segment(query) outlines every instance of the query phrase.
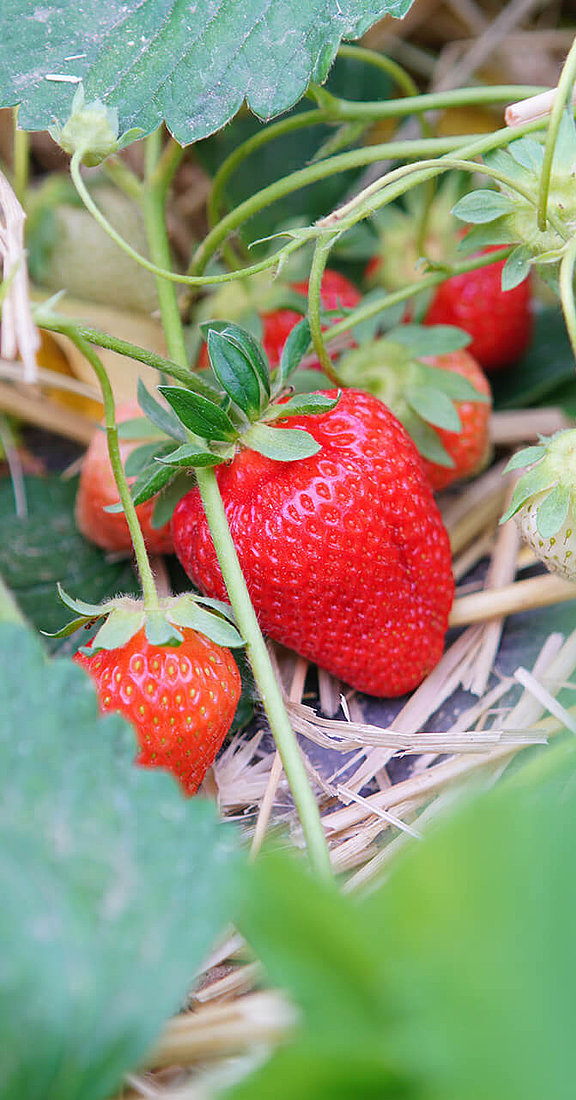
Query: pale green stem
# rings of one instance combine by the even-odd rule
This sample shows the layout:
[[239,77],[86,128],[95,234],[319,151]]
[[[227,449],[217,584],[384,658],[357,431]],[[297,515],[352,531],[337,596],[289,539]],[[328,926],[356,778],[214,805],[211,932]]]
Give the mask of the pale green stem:
[[540,178],[540,185],[538,205],[538,227],[541,231],[545,231],[548,219],[547,210],[552,168],[557,137],[563,113],[570,96],[576,76],[576,38],[570,49],[561,74],[549,119],[544,150],[544,155]]
[[120,157],[114,156],[110,156],[102,163],[102,170],[110,180],[122,193],[135,202],[141,203],[142,199],[142,185],[141,180],[137,176]]
[[316,243],[309,276],[308,299],[308,315],[313,346],[323,371],[335,385],[338,385],[338,379],[335,373],[331,359],[327,351],[322,329],[321,318],[321,294],[322,280],[331,248],[338,234],[321,240]]
[[222,500],[214,471],[209,469],[197,469],[196,477],[222,572],[240,631],[246,642],[246,648],[255,679],[299,814],[311,863],[316,872],[324,877],[331,876],[330,861],[317,804],[309,783],[302,758],[266,648],[230,534]]
[[65,333],[79,349],[91,365],[98,379],[102,391],[109,456],[116,484],[125,515],[130,534],[141,583],[144,600],[145,611],[157,611],[161,607],[142,532],[125,474],[120,453],[118,434],[115,415],[115,403],[112,389],[105,367],[91,345],[79,334],[71,322]]
[[576,308],[574,296],[574,275],[576,263],[576,236],[570,242],[562,259],[560,266],[559,280],[561,301],[566,325],[574,356],[576,361]]
[[[162,130],[159,128],[146,139],[145,168],[145,185],[143,193],[143,210],[150,252],[160,269],[170,269],[172,263],[169,244],[163,218],[158,217],[158,210],[163,208],[166,189],[165,182],[161,175],[156,176],[161,152]],[[179,363],[187,366],[187,354],[178,301],[173,284],[158,274],[156,280],[158,300],[164,328],[170,332],[170,355]]]
[[[330,860],[319,811],[285,707],[283,699],[249,595],[229,528],[217,480],[213,470],[197,469],[196,477],[208,523],[231,604],[244,640],[254,676],[286,774],[303,829],[311,864],[317,873],[327,877],[331,874]],[[162,259],[167,246],[160,243],[162,234],[166,240],[166,230],[163,201],[157,190],[153,189],[154,202],[149,207],[147,224],[152,231],[149,241],[151,254],[155,260]],[[186,354],[181,334],[181,319],[177,309],[170,307],[165,316],[165,334],[168,353],[179,364],[186,366]],[[175,288],[166,284],[175,301]],[[148,168],[152,169],[153,148]]]
[[24,204],[29,178],[29,137],[28,133],[17,128],[17,107],[14,112],[13,153],[13,186],[15,194],[21,203]]

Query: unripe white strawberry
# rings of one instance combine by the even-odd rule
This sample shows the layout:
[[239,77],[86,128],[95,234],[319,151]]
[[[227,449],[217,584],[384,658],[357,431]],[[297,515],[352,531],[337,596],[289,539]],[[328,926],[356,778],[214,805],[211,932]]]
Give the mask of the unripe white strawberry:
[[547,439],[541,438],[539,445],[527,448],[514,456],[506,469],[510,470],[527,467],[527,471],[518,480],[509,509],[502,518],[502,523],[513,516],[524,539],[550,571],[576,582],[576,429],[558,433]]

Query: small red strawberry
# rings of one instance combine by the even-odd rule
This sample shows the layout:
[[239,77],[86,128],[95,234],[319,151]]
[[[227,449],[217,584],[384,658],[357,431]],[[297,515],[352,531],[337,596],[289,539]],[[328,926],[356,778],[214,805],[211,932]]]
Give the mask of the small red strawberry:
[[[109,458],[106,432],[97,431],[91,441],[83,460],[75,508],[75,515],[78,528],[85,537],[108,552],[132,552],[132,544],[127,523],[123,512],[111,513],[104,510],[108,506],[118,503],[119,497]],[[137,513],[148,551],[154,554],[167,554],[173,551],[169,522],[157,529],[151,525],[156,501],[152,498],[137,506]],[[142,411],[136,402],[128,402],[118,407],[116,415],[118,423],[134,418],[142,418]],[[121,440],[119,445],[123,463],[136,448],[141,445],[142,440]]]
[[[302,318],[303,314],[289,308],[279,308],[270,310],[257,308],[262,328],[262,344],[272,368],[278,365],[284,345],[290,333]],[[361,302],[361,293],[343,274],[326,268],[322,281],[321,301],[324,310],[331,312],[351,310]],[[289,291],[302,297],[302,308],[305,312],[308,291],[308,280],[290,284]],[[235,314],[236,319],[245,321],[249,311],[254,309],[256,302],[251,300],[238,309]],[[198,363],[199,369],[205,369],[209,364],[207,346],[203,343]],[[212,318],[219,317],[217,295],[208,300],[213,307]],[[230,304],[227,297],[222,303],[227,317],[230,313]],[[275,286],[272,290],[275,296],[281,295],[281,288]],[[265,307],[265,295],[262,299]]]
[[510,366],[522,355],[530,342],[532,327],[530,276],[510,290],[502,290],[501,281],[505,261],[498,261],[488,266],[449,278],[437,288],[424,320],[425,325],[446,324],[460,327],[472,337],[468,350],[488,373]]
[[194,630],[182,627],[183,641],[177,647],[150,644],[143,628],[118,648],[97,650],[94,654],[78,652],[73,659],[88,672],[96,684],[101,711],[118,711],[134,726],[140,749],[135,761],[142,766],[165,768],[176,776],[186,794],[194,794],[214,760],[232,723],[241,691],[240,675],[230,651]]
[[[363,388],[383,401],[400,420],[414,441],[420,453],[425,471],[434,490],[439,490],[460,479],[471,476],[486,463],[490,453],[489,428],[491,408],[491,391],[486,375],[467,349],[456,346],[465,340],[465,334],[455,329],[427,329],[411,325],[403,325],[392,331],[385,337],[365,344],[340,358],[337,375],[345,385]],[[438,354],[426,355],[426,345],[432,350],[437,346]],[[444,345],[456,350],[441,351]]]
[[[399,696],[417,686],[440,658],[454,590],[449,540],[413,443],[392,413],[371,394],[347,389],[335,407],[322,412],[321,401],[335,401],[336,393],[302,395],[291,400],[317,407],[315,415],[301,413],[284,420],[277,406],[269,406],[267,417],[277,416],[269,426],[254,425],[215,470],[231,532],[263,632],[332,672],[357,689],[379,696]],[[183,566],[202,591],[220,598],[225,595],[224,584],[197,488],[178,503],[173,518],[174,546]],[[276,445],[287,448],[287,437],[301,437],[303,432],[317,445],[296,461],[280,461],[269,456]],[[163,391],[183,408],[180,395]],[[213,363],[221,345],[215,338]],[[252,448],[262,444],[268,455]]]

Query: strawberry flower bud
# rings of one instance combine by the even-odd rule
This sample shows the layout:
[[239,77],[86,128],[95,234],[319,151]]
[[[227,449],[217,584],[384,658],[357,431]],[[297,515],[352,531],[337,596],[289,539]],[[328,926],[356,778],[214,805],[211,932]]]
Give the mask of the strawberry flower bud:
[[135,129],[128,131],[119,138],[118,114],[116,108],[108,108],[98,98],[86,104],[84,88],[80,83],[73,99],[71,113],[63,126],[58,122],[48,130],[54,141],[70,156],[77,155],[84,164],[90,167],[96,166],[140,135],[143,131]]

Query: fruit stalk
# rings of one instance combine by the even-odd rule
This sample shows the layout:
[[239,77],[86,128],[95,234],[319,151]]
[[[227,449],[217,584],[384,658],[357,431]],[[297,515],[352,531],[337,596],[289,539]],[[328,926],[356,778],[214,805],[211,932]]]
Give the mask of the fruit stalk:
[[545,231],[548,219],[548,200],[552,168],[557,137],[563,113],[570,98],[571,91],[576,77],[576,38],[571,47],[562,70],[549,119],[544,150],[544,157],[541,170],[540,185],[538,204],[538,227],[541,232]]
[[[196,469],[198,486],[231,604],[244,640],[253,672],[299,815],[312,867],[323,877],[331,876],[330,859],[318,808],[283,700],[248,592],[232,539],[215,475],[211,469]],[[162,261],[168,247],[163,198],[154,188],[147,215],[150,249],[153,259]],[[188,364],[182,337],[180,315],[176,305],[163,314],[168,355],[185,368]],[[154,148],[152,146],[147,168],[152,171]],[[167,290],[175,297],[174,284],[167,284]]]

